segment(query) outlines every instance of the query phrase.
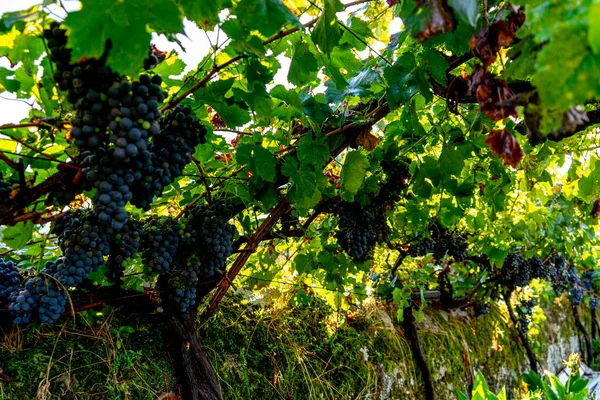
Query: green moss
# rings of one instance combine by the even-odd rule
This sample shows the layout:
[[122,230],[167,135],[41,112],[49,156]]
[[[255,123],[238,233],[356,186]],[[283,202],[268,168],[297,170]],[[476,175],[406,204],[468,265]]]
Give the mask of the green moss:
[[158,393],[166,390],[167,385],[174,387],[174,373],[162,350],[162,339],[159,331],[151,329],[135,316],[129,315],[126,322],[117,320],[101,320],[95,325],[79,325],[73,329],[71,320],[60,326],[46,326],[16,330],[5,337],[0,356],[0,367],[12,380],[11,384],[2,384],[2,399],[17,400],[36,399],[38,395],[44,398],[79,399],[155,399]]

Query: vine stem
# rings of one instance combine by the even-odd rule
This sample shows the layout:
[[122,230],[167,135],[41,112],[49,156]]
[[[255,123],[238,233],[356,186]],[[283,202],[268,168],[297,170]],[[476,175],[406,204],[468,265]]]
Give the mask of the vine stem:
[[596,339],[597,338],[599,333],[600,333],[600,326],[598,323],[596,312],[596,309],[592,309],[590,310],[591,314],[591,323],[592,339]]
[[579,309],[577,305],[572,304],[572,310],[574,318],[575,324],[579,331],[584,337],[584,339],[586,350],[586,362],[589,366],[593,359],[593,349],[591,343],[590,337],[587,330],[581,321],[579,313]]
[[218,285],[216,291],[211,300],[207,312],[210,314],[214,312],[231,285],[231,283],[239,273],[264,237],[266,237],[271,229],[280,218],[284,214],[289,211],[291,207],[285,198],[282,198],[266,219],[261,224],[248,241],[246,248],[238,256],[227,274]]
[[524,347],[525,347],[526,353],[530,363],[530,368],[537,374],[539,374],[538,366],[538,362],[532,350],[528,339],[526,333],[519,325],[510,300],[511,295],[513,291],[506,291],[503,295],[507,308],[510,318],[519,336]]
[[49,127],[54,128],[65,129],[64,126],[67,123],[64,121],[58,121],[56,125],[43,121],[38,122],[22,123],[17,124],[12,123],[0,125],[0,130],[11,129],[15,129],[29,127]]
[[211,79],[215,75],[222,70],[235,63],[240,60],[248,57],[248,55],[239,55],[235,57],[222,64],[213,66],[210,72],[202,79],[182,94],[168,103],[168,104],[161,109],[162,113],[163,112],[170,109],[174,107],[182,101],[188,96],[197,90],[205,86]]

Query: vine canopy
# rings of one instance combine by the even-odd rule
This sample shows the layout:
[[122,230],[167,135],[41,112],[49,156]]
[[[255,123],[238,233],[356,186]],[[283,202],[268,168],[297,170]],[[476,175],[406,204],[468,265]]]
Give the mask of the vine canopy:
[[[96,234],[136,242],[139,227],[139,256],[123,242],[98,247],[82,275],[100,286],[113,284],[141,291],[141,282],[163,276],[171,299],[188,306],[217,286],[221,296],[241,270],[246,283],[258,287],[272,281],[285,281],[301,288],[324,297],[337,306],[346,306],[376,290],[403,303],[414,289],[452,287],[451,300],[493,299],[496,286],[523,287],[501,277],[516,258],[547,260],[555,253],[574,263],[579,275],[594,270],[598,256],[596,237],[600,203],[597,125],[600,121],[600,3],[589,1],[366,0],[343,3],[338,0],[154,0],[86,0],[79,3],[46,1],[27,10],[6,12],[0,21],[0,91],[8,98],[31,105],[25,118],[0,126],[0,213],[2,257],[20,268],[56,277],[70,291],[77,280],[59,272],[84,261],[64,235],[95,225],[109,224]],[[147,249],[169,237],[160,258]],[[178,266],[170,273],[167,258]],[[194,291],[184,284],[192,276]],[[214,282],[201,290],[203,279]],[[2,100],[7,111],[12,100]],[[585,298],[596,298],[590,288]]]

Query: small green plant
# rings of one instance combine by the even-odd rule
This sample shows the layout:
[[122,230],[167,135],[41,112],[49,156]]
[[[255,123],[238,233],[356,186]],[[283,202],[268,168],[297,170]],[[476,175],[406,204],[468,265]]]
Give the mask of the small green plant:
[[[568,360],[565,362],[565,366],[569,368],[570,374],[567,381],[564,385],[557,376],[545,370],[543,378],[533,371],[527,374],[523,374],[521,378],[526,390],[522,392],[518,392],[515,399],[520,400],[583,400],[588,398],[588,380],[581,378],[579,370],[580,359],[579,354],[575,353],[570,355]],[[506,393],[503,387],[498,395],[490,391],[482,374],[478,371],[474,384],[470,399],[473,400],[506,400]],[[459,400],[470,400],[467,395],[457,390],[457,395]]]
[[[485,379],[480,371],[478,371],[475,380],[472,392],[471,399],[474,400],[506,400],[506,394],[504,386],[497,395],[490,391],[485,380]],[[469,397],[465,394],[457,390],[457,395],[459,400],[469,400]]]
[[579,371],[579,365],[580,361],[579,354],[573,353],[565,364],[570,370],[569,380],[564,384],[560,381],[556,375],[546,371],[543,380],[539,375],[532,371],[528,374],[524,374],[522,377],[523,382],[527,385],[526,399],[563,400],[583,400],[588,398],[588,390],[587,386],[588,380],[581,378]]

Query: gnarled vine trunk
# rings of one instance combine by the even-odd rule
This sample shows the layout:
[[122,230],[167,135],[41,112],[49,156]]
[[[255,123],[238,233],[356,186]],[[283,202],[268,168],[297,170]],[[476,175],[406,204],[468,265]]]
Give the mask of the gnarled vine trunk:
[[403,324],[405,335],[409,342],[414,357],[418,367],[421,372],[423,380],[426,400],[435,400],[435,392],[433,382],[433,378],[424,353],[421,346],[419,337],[412,310],[412,304],[403,310]]
[[583,324],[580,319],[578,306],[573,303],[572,308],[575,324],[579,331],[583,336],[584,341],[585,345],[585,361],[589,366],[592,362],[593,358],[593,348],[591,342],[590,337],[587,330]]
[[182,387],[183,400],[219,400],[223,399],[218,381],[199,338],[195,322],[195,310],[184,313],[166,312],[166,326],[170,341],[169,351],[173,358],[174,366],[179,376],[178,380]]
[[[185,313],[180,312],[177,305],[169,298],[169,284],[167,275],[160,275],[157,284],[157,288],[162,298],[162,303],[164,307],[163,320],[167,342],[167,350],[171,356],[174,369],[178,373],[177,381],[181,385],[183,400],[223,400],[218,380],[209,361],[198,334],[196,323],[197,306],[189,308]],[[219,275],[199,283],[196,287],[196,304],[200,304],[204,298],[217,286],[221,278]]]

